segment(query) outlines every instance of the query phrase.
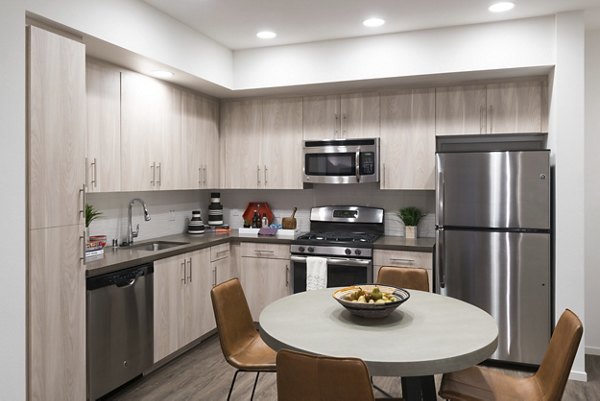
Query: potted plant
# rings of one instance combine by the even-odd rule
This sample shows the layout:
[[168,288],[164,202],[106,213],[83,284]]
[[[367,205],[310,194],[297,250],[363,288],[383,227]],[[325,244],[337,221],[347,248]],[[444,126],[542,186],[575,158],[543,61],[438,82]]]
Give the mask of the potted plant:
[[423,216],[423,214],[421,210],[415,207],[407,207],[400,209],[398,215],[403,222],[405,226],[405,238],[417,238],[417,227],[418,223]]
[[94,208],[96,207],[86,203],[85,208],[85,223],[86,229],[89,229],[89,225],[101,215],[103,213]]

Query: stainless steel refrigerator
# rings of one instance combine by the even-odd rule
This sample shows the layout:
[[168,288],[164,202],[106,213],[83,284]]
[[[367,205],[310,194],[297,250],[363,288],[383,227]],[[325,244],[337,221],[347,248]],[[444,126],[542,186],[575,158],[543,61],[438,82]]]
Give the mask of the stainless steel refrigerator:
[[515,151],[436,153],[436,289],[439,293],[466,301],[485,310],[496,319],[499,329],[498,349],[490,359],[527,364],[540,364],[551,335],[551,222],[549,150],[539,151]]

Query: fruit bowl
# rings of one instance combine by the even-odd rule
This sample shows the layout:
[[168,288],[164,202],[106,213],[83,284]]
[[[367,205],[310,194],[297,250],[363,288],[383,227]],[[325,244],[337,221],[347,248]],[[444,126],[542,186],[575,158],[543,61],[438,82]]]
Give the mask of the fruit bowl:
[[[409,292],[404,289],[390,286],[371,284],[364,284],[338,289],[332,294],[334,299],[347,309],[352,315],[368,318],[382,318],[389,315],[399,306],[410,298]],[[378,287],[381,293],[391,294],[396,300],[391,302],[381,303],[365,303],[349,300],[349,297],[361,289],[366,292],[371,293],[375,287]]]

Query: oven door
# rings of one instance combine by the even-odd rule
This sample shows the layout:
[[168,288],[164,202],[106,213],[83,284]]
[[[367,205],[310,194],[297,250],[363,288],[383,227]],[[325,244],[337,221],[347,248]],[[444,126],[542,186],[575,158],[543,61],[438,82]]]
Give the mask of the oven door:
[[[327,287],[341,287],[372,282],[373,276],[373,265],[371,259],[325,257],[327,260]],[[291,255],[292,275],[292,284],[294,293],[306,291],[306,256]]]

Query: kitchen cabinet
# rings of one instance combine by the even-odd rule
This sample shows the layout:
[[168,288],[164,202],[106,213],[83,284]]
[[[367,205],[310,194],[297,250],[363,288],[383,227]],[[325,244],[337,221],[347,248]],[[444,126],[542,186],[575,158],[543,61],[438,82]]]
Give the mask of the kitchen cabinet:
[[210,248],[159,260],[154,262],[155,273],[154,280],[154,362],[157,362],[193,341],[212,329],[212,310],[205,301],[206,294],[210,292],[211,285],[210,268]]
[[351,94],[321,96],[303,97],[303,136],[305,140],[316,139],[332,139],[365,138],[379,137],[380,123],[379,93],[355,93]]
[[182,116],[181,139],[179,153],[179,168],[180,174],[176,185],[176,189],[192,189],[217,188],[219,184],[219,169],[218,165],[219,143],[219,131],[218,122],[219,106],[216,100],[183,90],[182,95]]
[[267,99],[238,100],[223,103],[221,107],[221,170],[223,174],[222,187],[227,188],[302,189],[302,178],[301,174],[302,164],[301,154],[302,136],[302,103],[300,98],[273,98]]
[[232,252],[230,244],[226,242],[226,244],[217,245],[210,248],[210,255],[212,278],[212,287],[239,275],[237,271],[235,263],[232,260]]
[[182,97],[179,89],[143,75],[127,71],[122,73],[121,92],[121,177],[122,191],[137,191],[167,189],[177,189],[177,181],[181,174],[181,167],[178,162],[181,145],[181,107]]
[[84,173],[85,169],[85,47],[82,43],[30,25],[27,29],[27,109],[28,218],[27,327],[27,371],[29,400],[55,400],[78,401],[86,398],[85,283],[85,271],[83,265],[83,256],[85,240],[83,208],[85,201]]
[[259,316],[264,307],[274,301],[291,293],[290,278],[290,260],[289,245],[261,243],[248,243],[242,242],[240,248],[240,261],[241,281],[251,312],[254,321],[258,321]]
[[121,72],[118,68],[93,59],[87,58],[86,63],[87,128],[87,166],[86,175],[88,192],[112,192],[121,190],[120,142],[121,108]]
[[413,89],[381,93],[381,145],[380,149],[381,165],[381,178],[380,185],[381,189],[408,189],[413,190],[434,189],[435,153],[435,93],[433,89]]
[[373,253],[373,263],[374,267],[373,276],[376,281],[379,270],[382,266],[387,266],[401,268],[411,267],[412,268],[422,268],[426,269],[428,274],[430,291],[433,291],[433,276],[432,272],[433,262],[432,264],[433,257],[432,253],[428,252],[399,251],[393,250],[385,250],[375,249]]
[[547,99],[546,80],[538,79],[441,88],[436,89],[436,135],[481,134],[532,132],[544,132],[547,128]]

